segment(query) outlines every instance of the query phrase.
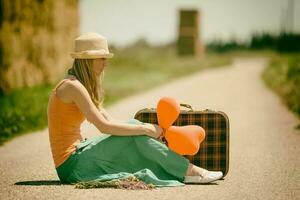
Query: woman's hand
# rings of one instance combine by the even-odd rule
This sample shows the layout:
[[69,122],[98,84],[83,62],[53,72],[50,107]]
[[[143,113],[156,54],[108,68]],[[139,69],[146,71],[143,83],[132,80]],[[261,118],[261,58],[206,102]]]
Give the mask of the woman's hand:
[[155,124],[148,123],[144,123],[143,127],[144,125],[145,127],[148,131],[147,130],[148,134],[147,135],[156,139],[157,139],[161,138],[163,131],[163,129],[157,125]]

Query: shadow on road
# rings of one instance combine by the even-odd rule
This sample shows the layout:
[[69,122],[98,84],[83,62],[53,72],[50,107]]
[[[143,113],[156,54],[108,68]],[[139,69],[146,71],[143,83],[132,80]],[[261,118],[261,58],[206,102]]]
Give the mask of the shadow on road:
[[184,183],[187,185],[219,185],[219,184],[214,182],[212,183]]
[[[55,180],[37,180],[35,181],[25,181],[17,182],[13,185],[22,185],[37,186],[54,185],[68,185],[70,184],[66,184],[59,182],[61,181]],[[220,184],[213,182],[215,183],[203,183],[200,185],[218,185]],[[186,185],[199,185],[199,183],[186,183]]]
[[25,185],[36,186],[51,185],[65,185],[58,180],[36,180],[34,181],[25,181],[17,182],[13,185]]

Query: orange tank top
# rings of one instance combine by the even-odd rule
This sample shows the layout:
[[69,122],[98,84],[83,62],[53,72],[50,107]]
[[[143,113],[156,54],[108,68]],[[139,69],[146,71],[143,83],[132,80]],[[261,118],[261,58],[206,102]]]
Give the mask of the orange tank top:
[[80,142],[82,138],[80,131],[80,124],[84,121],[85,117],[79,109],[75,103],[65,103],[59,99],[56,93],[56,88],[60,86],[64,82],[70,79],[64,79],[57,84],[57,85],[51,92],[48,104],[47,112],[48,120],[48,124],[49,138],[52,155],[54,162],[56,168],[62,164],[76,149],[76,144]]

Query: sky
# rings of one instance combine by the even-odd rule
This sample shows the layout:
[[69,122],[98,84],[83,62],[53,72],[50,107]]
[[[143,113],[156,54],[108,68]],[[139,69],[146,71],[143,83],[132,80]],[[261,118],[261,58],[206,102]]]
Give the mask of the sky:
[[[80,22],[79,33],[94,31],[108,38],[108,42],[116,46],[121,47],[132,44],[138,39],[143,38],[152,45],[157,45],[166,44],[176,40],[179,21],[178,10],[182,8],[186,9],[190,8],[199,10],[201,14],[200,25],[200,37],[205,43],[216,39],[221,39],[225,41],[234,38],[239,41],[248,41],[251,35],[255,32],[266,32],[277,33],[281,30],[284,14],[287,10],[288,0],[79,0],[79,24]],[[294,0],[294,32],[300,32],[300,20],[295,20],[300,18],[300,0]]]

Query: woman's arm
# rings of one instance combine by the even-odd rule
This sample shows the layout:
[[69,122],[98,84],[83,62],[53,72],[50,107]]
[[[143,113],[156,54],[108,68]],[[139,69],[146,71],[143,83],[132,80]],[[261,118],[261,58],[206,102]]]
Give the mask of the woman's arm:
[[156,138],[160,135],[162,131],[160,127],[151,124],[145,123],[145,125],[140,124],[134,125],[136,124],[130,124],[117,122],[108,120],[109,116],[107,116],[108,118],[104,117],[99,111],[92,101],[86,88],[77,80],[74,81],[66,82],[66,86],[64,92],[64,96],[73,101],[79,108],[85,116],[87,120],[95,125],[100,132],[109,134],[122,136],[129,135],[147,135]]
[[[111,115],[109,115],[107,111],[102,107],[100,107],[100,111],[107,120],[110,121],[122,123],[125,123],[125,121],[117,120],[111,117]],[[157,138],[155,139],[157,139],[163,143],[165,143],[163,140],[163,135],[161,132],[161,135]],[[141,123],[144,124],[146,123]]]

